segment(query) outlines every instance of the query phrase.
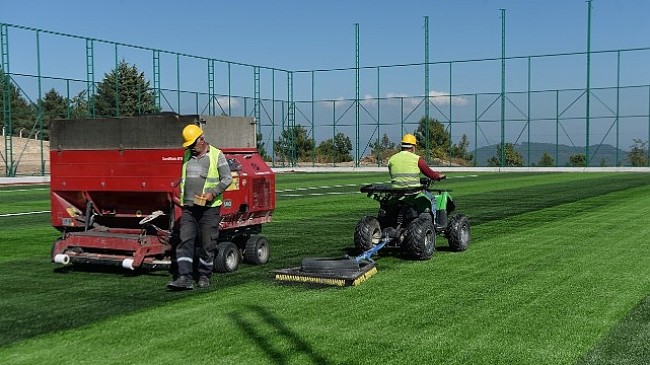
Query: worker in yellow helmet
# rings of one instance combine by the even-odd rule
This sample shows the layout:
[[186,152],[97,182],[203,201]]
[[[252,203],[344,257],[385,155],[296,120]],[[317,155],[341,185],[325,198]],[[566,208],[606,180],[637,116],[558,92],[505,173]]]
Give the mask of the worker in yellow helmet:
[[[193,279],[197,279],[199,288],[209,287],[210,283],[221,215],[222,194],[232,182],[232,175],[226,158],[222,151],[211,145],[206,141],[202,129],[193,123],[185,127],[182,132],[183,141],[182,145],[185,149],[182,165],[180,187],[180,202],[182,206],[182,214],[180,220],[180,242],[176,248],[177,277],[166,285],[171,290],[188,290],[193,289]],[[198,259],[196,266],[194,259]]]
[[391,177],[391,183],[394,188],[399,188],[420,187],[420,173],[421,173],[433,180],[441,180],[446,178],[445,175],[431,169],[423,158],[415,153],[415,148],[417,144],[416,137],[412,134],[405,134],[402,139],[401,144],[401,151],[391,156],[388,162],[389,173]]

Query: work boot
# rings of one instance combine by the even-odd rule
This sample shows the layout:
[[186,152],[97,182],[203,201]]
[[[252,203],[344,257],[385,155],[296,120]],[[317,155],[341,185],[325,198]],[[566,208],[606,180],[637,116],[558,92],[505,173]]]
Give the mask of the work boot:
[[201,276],[198,281],[198,284],[197,284],[199,288],[206,288],[210,286],[210,278],[206,276]]
[[185,290],[192,290],[193,288],[192,280],[190,277],[186,276],[179,276],[178,278],[172,281],[171,281],[167,284],[167,288],[170,290],[176,291]]

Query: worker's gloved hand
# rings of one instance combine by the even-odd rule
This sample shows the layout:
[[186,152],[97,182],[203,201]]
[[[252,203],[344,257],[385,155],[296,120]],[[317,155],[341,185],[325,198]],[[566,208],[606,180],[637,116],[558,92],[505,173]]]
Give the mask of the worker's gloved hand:
[[446,179],[446,175],[444,174],[440,174],[438,180],[439,181],[440,181],[444,179]]

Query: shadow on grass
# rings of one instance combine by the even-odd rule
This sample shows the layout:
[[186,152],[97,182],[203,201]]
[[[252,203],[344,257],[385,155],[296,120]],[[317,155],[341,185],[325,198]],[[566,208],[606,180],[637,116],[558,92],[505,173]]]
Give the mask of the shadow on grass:
[[632,365],[649,363],[650,355],[650,295],[644,299],[621,321],[600,341],[584,356],[575,363],[575,365],[610,364],[628,364]]
[[[309,360],[301,363],[324,365],[333,364],[333,362],[328,360],[298,334],[267,309],[260,306],[249,306],[241,310],[230,313],[230,317],[235,324],[247,338],[251,339],[266,355],[274,364],[282,365],[287,364],[296,363],[296,355]],[[289,348],[287,352],[284,342]]]

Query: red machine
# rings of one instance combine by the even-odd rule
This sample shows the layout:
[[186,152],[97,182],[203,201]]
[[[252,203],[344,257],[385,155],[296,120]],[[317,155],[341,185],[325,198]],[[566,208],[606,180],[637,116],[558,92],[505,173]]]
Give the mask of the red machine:
[[222,218],[215,262],[215,271],[228,272],[236,270],[241,259],[254,264],[264,264],[269,260],[269,241],[260,234],[262,224],[271,222],[275,204],[275,175],[256,150],[254,123],[248,118],[183,116],[169,114],[142,117],[53,121],[50,128],[51,198],[51,224],[63,234],[53,245],[52,261],[64,265],[75,263],[122,265],[126,269],[147,268],[168,268],[172,261],[172,245],[176,237],[181,208],[178,204],[180,170],[184,151],[180,146],[182,127],[194,122],[200,123],[207,140],[223,151],[231,168],[233,182],[223,195]]

